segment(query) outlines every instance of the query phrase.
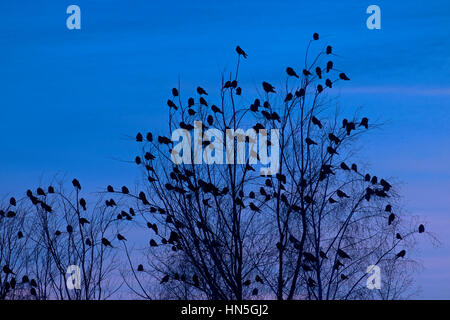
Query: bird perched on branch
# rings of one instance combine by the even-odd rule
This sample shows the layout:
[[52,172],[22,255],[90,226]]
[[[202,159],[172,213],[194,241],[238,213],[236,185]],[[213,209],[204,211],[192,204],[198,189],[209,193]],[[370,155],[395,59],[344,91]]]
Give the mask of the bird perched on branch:
[[247,54],[246,53],[240,46],[236,46],[236,51],[240,57],[241,54],[244,58],[247,58]]
[[275,92],[274,88],[275,89],[272,85],[267,82],[263,81],[262,83],[264,91],[267,93],[275,93]]
[[299,78],[299,77],[292,67],[287,67],[286,69],[286,73],[290,76],[292,76],[298,78]]

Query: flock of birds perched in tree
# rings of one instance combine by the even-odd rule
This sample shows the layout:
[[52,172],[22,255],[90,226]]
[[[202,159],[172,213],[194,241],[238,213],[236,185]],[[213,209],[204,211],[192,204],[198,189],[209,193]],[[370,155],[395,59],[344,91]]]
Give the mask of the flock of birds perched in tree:
[[[169,176],[172,181],[164,184],[164,188],[169,192],[174,192],[185,195],[188,200],[201,192],[203,196],[202,205],[209,209],[213,207],[207,195],[214,197],[220,197],[230,194],[228,186],[222,188],[201,179],[193,179],[196,173],[185,168],[174,166]],[[378,179],[378,177],[360,173],[356,164],[341,162],[338,168],[325,164],[320,168],[319,181],[325,180],[329,175],[335,175],[336,170],[357,174],[367,183],[363,198],[368,202],[373,197],[387,198],[392,185],[384,179]],[[233,200],[235,204],[243,209],[247,208],[256,213],[262,213],[261,205],[279,196],[271,190],[274,184],[273,177],[268,177],[258,191],[250,191],[246,196],[241,189]],[[250,112],[259,113],[268,121],[281,122],[282,120],[279,114],[270,108],[268,96],[276,93],[276,88],[264,80],[262,87],[266,95],[266,102],[256,98],[249,108]],[[210,127],[214,124],[214,115],[226,112],[214,104],[210,106],[206,99],[208,92],[199,85],[196,89],[198,96],[198,104],[192,96],[187,101],[187,113],[192,117],[198,114],[194,107],[209,108],[212,113],[207,116],[207,122]],[[55,189],[50,185],[46,192],[40,187],[34,192],[27,190],[26,195],[33,205],[40,207],[48,214],[55,214],[53,209],[45,200],[47,196],[55,193]],[[160,180],[151,162],[158,158],[148,150],[144,155],[135,157],[135,164],[146,168],[148,182],[153,183]],[[173,251],[183,250],[179,241],[180,235],[172,230],[168,239],[161,236],[160,244],[154,239],[149,240],[149,245],[152,249],[161,245],[171,245]],[[318,259],[328,259],[326,252],[320,250],[318,257],[308,251],[303,253],[302,269],[306,272],[313,272]],[[139,132],[134,139],[139,143],[145,142],[171,146],[173,140],[160,134],[155,141],[152,133],[148,132],[145,136]],[[342,120],[342,127],[348,135],[359,128],[369,129],[369,119],[365,116],[357,122],[346,119]],[[301,74],[305,77],[315,77],[322,80],[333,68],[333,62],[329,60],[324,70],[317,66],[314,70],[302,69]],[[186,275],[176,273],[172,275],[166,274],[159,280],[162,285],[171,279],[188,282],[198,288],[200,281],[196,273],[188,279]],[[342,138],[332,133],[328,133],[329,143],[325,151],[331,156],[339,155],[338,151]],[[167,214],[166,210],[149,202],[144,191],[142,191],[135,197],[153,213]],[[18,204],[15,198],[11,197],[7,211],[0,210],[0,219],[13,219],[16,215],[14,208]],[[324,85],[318,84],[316,88],[317,95],[321,93],[325,87],[332,88],[334,83],[339,80],[349,81],[347,74],[340,72],[337,80],[325,79]],[[338,189],[328,199],[330,206],[351,198],[345,191]],[[349,254],[339,247],[335,252],[338,258],[332,267],[337,270],[344,265],[343,261],[352,259]],[[5,264],[1,271],[10,278],[5,284],[6,288],[14,288],[17,284],[16,274]],[[289,210],[303,214],[301,206],[290,203],[285,194],[281,194],[280,199]],[[236,79],[223,83],[223,88],[233,90],[238,96],[243,92]],[[36,296],[37,281],[24,275],[20,282],[29,285],[31,295]],[[289,93],[283,98],[286,104],[296,98],[304,97],[307,92],[302,88],[293,93]],[[137,215],[131,207],[128,212],[123,210],[117,214],[117,220],[132,220]],[[167,101],[168,108],[178,111],[180,107],[173,100],[180,95],[178,89],[172,88],[172,98]],[[385,208],[388,227],[394,223],[396,216],[393,212],[392,205],[388,204]],[[116,193],[124,195],[131,195],[129,189],[123,185],[118,192],[110,185],[105,189],[109,193]],[[274,176],[283,191],[287,182],[286,175],[279,173]],[[311,114],[311,123],[320,130],[326,130],[321,120]],[[166,223],[174,225],[178,230],[183,229],[183,224],[167,215]],[[115,248],[112,243],[113,239],[102,237],[99,242],[106,248]],[[309,137],[305,137],[304,142],[308,148],[314,148],[320,144]],[[287,66],[286,73],[289,77],[300,78],[296,70]],[[146,226],[159,236],[159,230],[156,223],[147,222]],[[78,202],[82,212],[87,211],[87,201],[81,197]],[[291,234],[288,239],[296,249],[301,242]],[[191,123],[180,122],[180,127],[190,131],[195,128]],[[117,207],[115,200],[111,198],[105,201],[105,206],[111,208]],[[91,223],[87,218],[81,216],[77,221],[83,227]],[[237,45],[236,50],[239,57],[248,58],[247,53]],[[203,221],[195,221],[197,228],[207,231],[208,227]],[[81,189],[81,183],[74,178],[71,183],[78,193]],[[314,204],[316,200],[310,195],[305,195],[304,200],[306,204]],[[316,281],[309,276],[306,283],[310,287],[316,287]],[[128,240],[124,235],[118,233],[114,236],[119,242]],[[405,257],[407,251],[403,249],[395,255],[395,259]],[[76,232],[73,225],[68,224],[65,231],[69,234]],[[253,127],[256,131],[266,129],[260,122]],[[89,247],[93,245],[94,239],[86,238],[84,243]],[[325,55],[331,55],[333,51],[332,46],[326,46]],[[139,264],[136,269],[139,273],[145,271],[144,264]],[[245,166],[245,171],[256,171],[248,162]],[[257,274],[254,282],[264,284],[263,279]],[[422,223],[418,228],[419,233],[425,233],[425,228]],[[55,229],[54,236],[61,236],[64,231]],[[247,287],[253,282],[249,278],[242,283]],[[23,231],[19,231],[16,238],[20,239],[24,237]],[[222,245],[215,239],[211,245],[217,247]],[[395,238],[399,241],[403,239],[401,234],[397,233]],[[342,273],[339,278],[343,281],[349,278]],[[253,288],[252,295],[258,295],[258,288]],[[318,41],[319,35],[315,32],[313,39]],[[282,244],[277,242],[276,247],[281,250]]]

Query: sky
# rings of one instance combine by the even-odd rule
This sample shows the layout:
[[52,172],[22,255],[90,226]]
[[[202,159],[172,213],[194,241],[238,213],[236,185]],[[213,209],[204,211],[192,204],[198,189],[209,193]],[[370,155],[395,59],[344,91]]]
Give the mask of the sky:
[[[357,109],[369,117],[384,123],[381,129],[374,131],[358,154],[380,176],[391,177],[399,183],[406,212],[427,222],[425,227],[440,239],[440,247],[429,241],[421,244],[415,253],[424,268],[415,278],[421,290],[416,299],[450,299],[450,80],[450,43],[448,39],[450,28],[450,2],[444,0],[420,1],[265,1],[196,1],[74,0],[0,1],[0,198],[19,194],[55,177],[78,178],[88,191],[99,191],[109,184],[132,184],[140,178],[140,172],[129,162],[137,150],[132,142],[136,132],[161,131],[167,120],[167,102],[171,88],[178,85],[189,94],[199,85],[210,91],[218,90],[221,72],[232,70],[236,62],[235,46],[239,45],[250,55],[240,69],[242,87],[257,88],[263,79],[275,85],[283,78],[286,66],[301,67],[307,44],[314,32],[318,32],[324,45],[330,43],[337,55],[335,62],[350,76],[351,81],[337,88],[334,93],[340,106],[350,114]],[[71,3],[81,7],[81,30],[68,30],[66,9]],[[366,8],[374,3],[381,8],[381,30],[368,30]]]

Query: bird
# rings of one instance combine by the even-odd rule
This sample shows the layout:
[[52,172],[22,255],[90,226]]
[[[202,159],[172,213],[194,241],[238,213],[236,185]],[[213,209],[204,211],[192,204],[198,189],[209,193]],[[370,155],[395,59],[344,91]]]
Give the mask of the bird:
[[336,192],[339,198],[350,198],[347,194],[339,189],[336,191]]
[[141,272],[144,271],[144,268],[142,264],[139,264],[137,268],[137,271]]
[[154,239],[151,239],[150,242],[150,246],[153,247],[157,247],[158,245]]
[[345,80],[350,80],[345,73],[340,73],[339,76],[340,79]]
[[317,143],[308,137],[305,139],[305,141],[308,146],[311,145],[317,145]]
[[236,51],[240,57],[241,54],[244,58],[247,58],[247,54],[240,46],[236,46]]
[[293,96],[292,93],[288,93],[285,98],[284,102],[288,102],[292,100]]
[[292,67],[287,67],[286,69],[286,73],[290,76],[295,76],[293,77],[299,78],[299,77]]
[[178,90],[176,89],[178,88],[173,88],[172,91],[172,95],[175,97],[177,97],[179,94]]
[[79,223],[83,226],[85,224],[90,224],[90,223],[86,218],[82,217],[79,219]]
[[177,110],[178,108],[174,102],[172,100],[168,99],[167,102],[167,104],[169,107],[174,109]]
[[124,236],[119,233],[117,235],[117,239],[120,241],[126,241],[127,240]]
[[368,119],[369,118],[366,117],[362,118],[362,119],[359,125],[360,126],[364,126],[367,130],[368,128]]
[[310,266],[306,264],[302,264],[302,266],[301,264],[302,268],[305,272],[310,272],[314,270],[310,267]]
[[84,211],[86,211],[86,200],[84,198],[80,198],[79,202]]
[[301,97],[305,96],[305,90],[306,89],[302,88],[301,89],[296,91],[295,93],[296,97]]
[[402,250],[396,254],[395,259],[401,258],[405,258],[404,257],[406,253],[406,250]]
[[254,296],[258,295],[258,289],[256,288],[255,287],[252,291],[252,295]]
[[72,182],[73,186],[79,190],[81,190],[81,186],[78,180],[77,179],[73,179]]
[[112,246],[111,242],[107,239],[106,238],[102,238],[102,240],[101,240],[103,245],[107,247],[107,246],[112,247]]
[[329,73],[329,71],[333,69],[333,63],[332,61],[328,61],[327,64],[326,68],[326,72]]
[[332,48],[329,44],[326,49],[326,54],[328,55],[332,53]]
[[167,282],[169,281],[170,277],[169,275],[166,275],[161,279],[160,284],[168,283]]
[[323,128],[323,126],[320,120],[318,119],[314,116],[313,115],[311,119],[313,124],[317,126],[321,129]]
[[399,234],[401,233],[397,233],[396,235],[396,239],[401,240],[403,239],[401,235]]
[[357,165],[356,164],[352,164],[351,169],[356,172],[358,172],[357,167]]
[[206,100],[202,97],[200,97],[199,101],[201,105],[208,106],[208,104]]
[[378,183],[378,179],[377,176],[372,176],[371,181],[372,184],[377,184]]
[[22,239],[24,236],[22,231],[19,231],[17,235],[18,239]]
[[320,93],[323,91],[323,86],[319,84],[317,87],[317,92]]
[[315,262],[317,261],[316,257],[312,254],[308,252],[304,252],[303,254],[305,258],[305,260],[311,262]]
[[327,147],[327,152],[332,155],[334,154],[338,154],[335,148],[334,148],[330,146]]
[[259,213],[261,212],[260,208],[259,208],[252,202],[250,202],[249,206],[251,210]]
[[343,274],[340,275],[341,279],[342,281],[343,279],[343,281],[348,279],[348,276],[347,276]]
[[16,201],[14,197],[11,197],[9,203],[10,201],[10,205],[15,206],[16,206]]
[[88,237],[85,242],[87,244],[85,245],[92,246],[92,243],[90,239]]
[[35,288],[31,288],[30,290],[30,294],[35,297],[37,296],[37,293]]
[[425,228],[423,224],[420,224],[419,227],[419,233],[421,233],[425,232]]
[[316,283],[310,276],[307,281],[308,288],[309,287],[315,287],[316,285]]
[[251,280],[247,279],[249,280],[247,280],[243,282],[243,286],[249,286],[251,284]]
[[236,89],[236,93],[237,95],[241,95],[242,91],[242,88],[241,87],[237,87]]
[[312,74],[309,70],[305,69],[303,69],[302,73],[306,76],[312,75]]
[[350,171],[350,169],[347,165],[347,164],[344,163],[346,162],[342,162],[340,165],[341,169],[345,170]]
[[114,188],[110,185],[108,185],[107,188],[107,192],[114,192]]
[[263,88],[266,93],[275,93],[275,92],[274,88],[275,89],[272,85],[267,82],[263,81],[262,84]]
[[122,186],[121,190],[123,194],[128,194],[129,193],[129,189],[125,186]]
[[216,105],[212,105],[211,108],[211,110],[215,113],[220,113],[224,114],[223,113]]
[[258,283],[264,284],[264,282],[262,278],[258,275],[256,275],[255,280],[256,282],[260,282]]
[[15,272],[14,274],[13,270],[10,269],[9,265],[4,265],[2,270],[3,270],[4,273],[8,275],[9,274],[13,274],[14,276]]
[[342,258],[345,259],[351,259],[351,258],[346,252],[341,249],[338,249],[337,251],[337,255]]
[[327,87],[332,88],[332,81],[330,79],[326,79],[325,84]]
[[393,213],[391,213],[388,218],[388,225],[391,225],[395,218],[395,214]]
[[198,86],[197,89],[197,93],[200,95],[208,95],[208,94],[202,87]]
[[322,259],[327,259],[328,258],[325,252],[321,250],[320,250],[319,254]]
[[49,186],[48,189],[48,193],[53,194],[55,191],[53,186]]
[[331,197],[327,200],[330,201],[328,202],[332,204],[338,202],[336,200]]
[[46,195],[43,189],[39,187],[38,189],[37,187],[37,192],[36,190],[37,195],[44,196]]
[[322,80],[322,72],[320,67],[316,67],[315,72],[316,70],[316,73],[320,80],[321,78]]
[[67,231],[70,235],[73,231],[73,227],[71,225],[67,225],[66,228]]
[[29,281],[29,277],[26,275],[25,274],[22,278],[22,283],[28,283]]
[[389,203],[387,206],[386,204],[385,211],[387,212],[391,212],[392,211],[392,207]]
[[142,142],[143,141],[143,137],[141,133],[137,133],[136,137],[136,141],[138,142]]
[[371,177],[370,174],[367,173],[364,177],[364,179],[366,182],[370,182]]
[[319,34],[318,33],[314,33],[313,35],[313,39],[316,40],[320,39],[319,38]]

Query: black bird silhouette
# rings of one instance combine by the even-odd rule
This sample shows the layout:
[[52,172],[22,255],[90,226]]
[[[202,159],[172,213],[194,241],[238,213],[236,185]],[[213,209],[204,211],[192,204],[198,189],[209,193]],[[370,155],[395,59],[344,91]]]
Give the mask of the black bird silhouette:
[[341,169],[345,170],[350,171],[350,168],[344,163],[346,162],[342,162],[340,165]]
[[243,286],[249,286],[251,284],[251,280],[247,279],[249,280],[247,280],[243,282]]
[[302,269],[306,272],[310,272],[314,270],[310,267],[310,266],[306,264],[302,264],[301,268],[302,266]]
[[190,107],[194,106],[195,102],[194,103],[194,98],[190,97],[188,100],[188,108],[192,108]]
[[316,73],[320,80],[321,78],[322,80],[322,72],[320,67],[316,67],[315,72],[316,70]]
[[37,293],[35,288],[31,288],[30,290],[30,294],[35,297],[37,296]]
[[197,89],[197,93],[200,95],[208,95],[208,94],[202,87],[198,86]]
[[338,202],[336,200],[331,197],[327,200],[330,201],[328,202],[332,204]]
[[143,141],[143,137],[141,133],[137,133],[136,137],[136,141],[138,142],[142,142]]
[[242,91],[242,88],[241,87],[237,87],[236,89],[236,93],[237,95],[241,95]]
[[154,239],[151,239],[150,242],[150,246],[153,247],[157,247],[158,245]]
[[290,76],[295,76],[293,77],[299,78],[299,77],[293,68],[289,67],[286,68],[286,73]]
[[212,116],[213,115],[208,115],[207,120],[208,123],[211,127],[213,124],[214,120]]
[[310,70],[305,69],[304,68],[302,72],[305,76],[309,76],[313,74],[309,71]]
[[306,89],[302,88],[301,89],[295,92],[296,97],[301,97],[305,96],[305,90]]
[[395,214],[393,213],[391,213],[388,218],[388,225],[391,225],[395,218]]
[[54,186],[49,186],[48,189],[48,193],[53,194],[55,191],[53,187]]
[[31,279],[30,284],[32,287],[37,287],[37,283],[35,279]]
[[119,233],[117,235],[117,239],[120,241],[126,241],[127,240],[124,236]]
[[168,283],[167,282],[169,281],[170,277],[169,275],[166,275],[161,279],[160,284]]
[[357,167],[357,165],[356,164],[352,164],[351,169],[356,172],[358,172]]
[[188,109],[188,114],[191,116],[193,116],[197,113],[192,109]]
[[320,93],[323,91],[323,86],[319,84],[318,86],[317,84],[317,92]]
[[322,259],[327,259],[328,258],[325,252],[321,250],[320,250],[319,254]]
[[126,186],[122,186],[121,190],[123,194],[128,194],[129,192],[128,188]]
[[67,225],[66,228],[67,231],[70,235],[73,231],[73,227],[71,225]]
[[176,89],[178,88],[173,88],[172,91],[172,95],[175,97],[177,97],[179,94],[178,90]]
[[85,245],[92,246],[92,243],[90,239],[88,237],[85,242],[87,244]]
[[392,211],[392,207],[389,203],[387,206],[386,204],[385,211],[387,212],[391,212]]
[[23,231],[19,231],[17,235],[18,239],[22,239],[24,236],[22,232]]
[[351,259],[349,255],[344,251],[342,249],[338,249],[337,252],[338,256],[344,259]]
[[10,269],[9,265],[4,265],[2,270],[3,270],[4,273],[8,275],[9,274],[14,274],[12,275],[16,274]]
[[340,275],[341,279],[342,281],[343,279],[343,281],[348,279],[348,276],[347,276],[343,274]]
[[314,33],[313,35],[313,39],[316,40],[320,39],[319,38],[319,34],[318,33]]
[[275,92],[274,88],[275,89],[272,85],[267,82],[263,81],[262,84],[263,88],[266,93],[275,93]]
[[366,117],[362,118],[362,119],[359,125],[360,126],[364,126],[367,130],[368,128],[368,119],[369,118]]
[[216,105],[212,105],[211,108],[211,110],[215,113],[223,113]]
[[326,70],[327,73],[331,70],[333,69],[333,63],[332,61],[328,61],[327,63]]
[[293,96],[292,93],[288,93],[285,98],[284,102],[288,102],[292,100]]
[[208,104],[206,100],[202,97],[201,96],[199,100],[201,105],[208,106]]
[[29,281],[29,277],[26,275],[25,274],[22,278],[22,283],[28,283]]
[[193,282],[195,287],[198,287],[199,285],[199,279],[197,275],[195,273],[192,278]]
[[398,254],[397,252],[395,259],[402,258],[405,256],[406,252],[406,250],[401,250]]
[[107,239],[106,238],[102,238],[102,240],[101,240],[103,245],[106,246],[112,247],[112,246],[111,242]]
[[339,198],[350,198],[347,194],[339,189],[336,191],[336,192]]
[[333,143],[338,144],[342,141],[332,133],[329,133],[328,138],[329,136],[330,141],[335,142]]
[[37,195],[44,196],[46,195],[43,189],[39,187],[38,189],[37,187],[37,192],[36,190]]
[[372,176],[371,181],[372,184],[377,184],[378,183],[378,179],[377,176]]
[[317,262],[317,261],[316,257],[312,254],[308,252],[304,252],[303,255],[306,261],[313,262],[313,263],[316,262]]
[[153,136],[151,132],[148,132],[146,136],[146,138],[148,142],[152,142],[153,140]]
[[110,192],[114,192],[114,188],[110,185],[107,186],[107,191]]
[[72,182],[73,186],[79,190],[81,190],[81,186],[78,180],[77,179],[73,179]]
[[332,48],[329,44],[326,49],[326,54],[328,55],[332,53]]
[[247,58],[247,54],[246,53],[240,46],[236,46],[236,53],[237,51],[238,55],[241,55],[245,58]]
[[252,202],[250,202],[249,206],[251,210],[259,213],[262,211]]
[[396,239],[401,240],[403,239],[401,235],[399,234],[401,233],[397,233],[396,235]]
[[332,81],[330,79],[326,79],[325,84],[327,87],[332,88]]
[[334,154],[338,154],[335,148],[334,148],[330,146],[327,147],[327,152],[332,155]]
[[83,198],[82,197],[79,201],[80,204],[84,211],[86,211],[86,200]]
[[16,201],[14,197],[11,197],[9,203],[10,201],[10,205],[15,206],[16,206]]
[[82,217],[79,219],[79,223],[83,226],[85,224],[90,224],[90,223],[86,218]]
[[317,126],[321,129],[323,128],[323,126],[320,120],[318,119],[314,116],[313,115],[311,119],[313,124]]
[[419,227],[419,233],[421,233],[425,232],[425,228],[423,224],[420,224]]
[[168,138],[164,136],[158,136],[158,141],[160,144],[164,144],[168,145],[168,144],[172,143],[171,139]]
[[172,100],[168,99],[167,102],[167,104],[169,107],[174,109],[177,110],[178,108],[174,102]]
[[254,296],[258,295],[258,289],[256,288],[255,287],[252,291],[252,295]]
[[339,76],[340,79],[345,80],[350,80],[346,75],[345,73],[340,73]]
[[371,177],[370,174],[367,173],[364,177],[364,179],[366,182],[370,182]]
[[262,278],[258,275],[256,275],[255,280],[256,282],[260,282],[258,283],[264,284],[264,282]]
[[309,145],[317,145],[317,143],[308,137],[305,139],[306,144]]
[[139,264],[137,268],[137,271],[142,272],[144,271],[144,268],[142,264]]

